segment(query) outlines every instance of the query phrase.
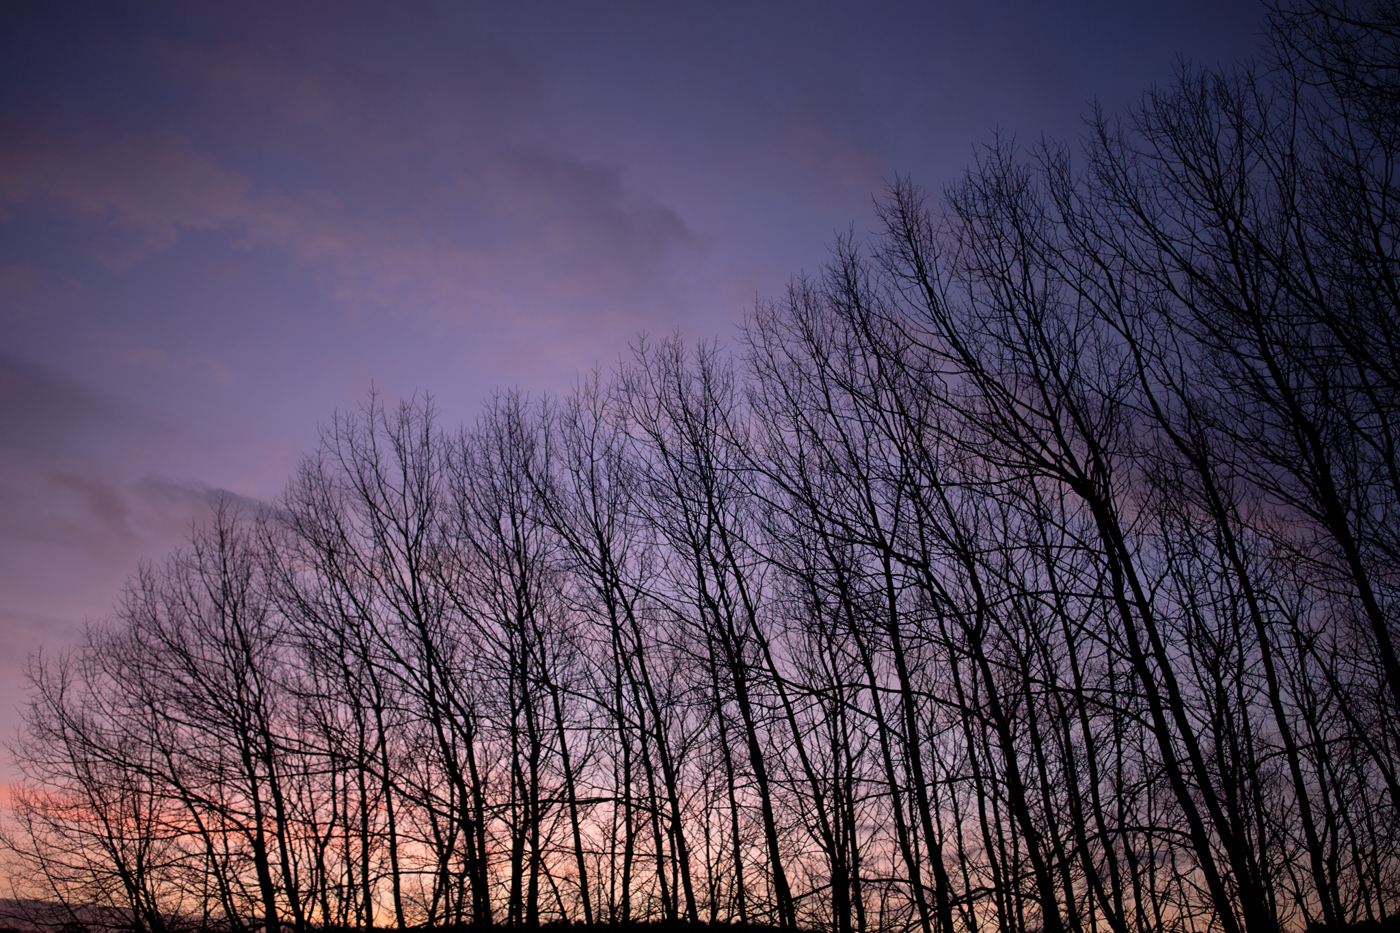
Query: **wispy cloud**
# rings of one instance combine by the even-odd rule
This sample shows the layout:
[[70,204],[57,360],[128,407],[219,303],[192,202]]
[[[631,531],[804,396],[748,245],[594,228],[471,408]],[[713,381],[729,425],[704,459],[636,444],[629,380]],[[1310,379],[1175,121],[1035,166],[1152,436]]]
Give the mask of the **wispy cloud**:
[[7,655],[18,658],[45,643],[66,643],[84,620],[99,618],[110,610],[140,558],[157,559],[185,537],[193,525],[207,517],[213,500],[237,496],[202,484],[139,472],[141,462],[155,452],[172,450],[188,440],[158,418],[54,370],[0,354],[0,630],[9,638]]
[[89,147],[75,142],[0,146],[0,193],[8,202],[39,201],[97,226],[115,228],[125,235],[104,241],[96,250],[97,257],[111,269],[126,269],[174,245],[182,229],[208,231],[247,215],[252,185],[246,177],[221,170],[210,156],[195,151],[184,139],[175,133],[157,132],[126,136]]
[[669,257],[677,249],[695,249],[700,241],[676,212],[623,184],[619,169],[536,148],[498,151],[440,195],[452,216],[444,220],[441,211],[412,210],[379,217],[326,190],[283,191],[257,186],[249,176],[226,169],[179,134],[160,132],[127,136],[92,146],[65,142],[0,148],[0,194],[9,204],[31,202],[74,218],[100,233],[92,252],[109,270],[127,270],[173,247],[185,231],[223,231],[241,248],[274,247],[305,269],[325,293],[350,305],[439,320],[489,309],[497,313],[561,303],[587,310],[645,299],[666,285]]

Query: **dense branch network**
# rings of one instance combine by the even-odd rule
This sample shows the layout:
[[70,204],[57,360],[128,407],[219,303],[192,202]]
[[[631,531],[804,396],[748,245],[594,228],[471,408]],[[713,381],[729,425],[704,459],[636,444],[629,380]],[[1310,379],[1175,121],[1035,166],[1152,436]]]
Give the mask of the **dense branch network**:
[[255,513],[224,504],[182,551],[136,575],[116,616],[70,653],[32,664],[33,703],[16,756],[28,780],[14,798],[5,838],[22,891],[40,899],[117,908],[144,933],[195,922],[245,929],[688,920],[858,931],[1275,931],[1387,918],[1400,909],[1400,268],[1397,264],[1400,33],[1394,9],[1316,2],[1274,10],[1271,71],[1184,71],[1125,120],[1095,118],[1078,168],[1065,148],[994,145],[934,211],[902,180],[879,203],[885,232],[871,245],[839,241],[825,270],[750,315],[738,353],[641,341],[626,364],[554,401],[499,395],[471,428],[444,430],[426,399],[336,418],[275,507]]

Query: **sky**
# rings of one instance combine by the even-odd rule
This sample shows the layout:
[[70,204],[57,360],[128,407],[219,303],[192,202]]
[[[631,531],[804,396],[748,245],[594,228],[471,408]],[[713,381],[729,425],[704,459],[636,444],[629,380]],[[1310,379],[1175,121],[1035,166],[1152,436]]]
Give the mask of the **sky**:
[[955,180],[997,130],[1023,143],[1076,139],[1092,105],[1121,113],[1183,61],[1222,66],[1258,54],[1264,10],[1258,0],[891,2],[358,2],[97,2],[13,0],[0,6],[0,738],[19,728],[28,657],[57,654],[114,611],[130,573],[170,552],[219,494],[272,502],[335,413],[356,410],[373,388],[391,400],[429,392],[446,427],[469,422],[496,389],[562,393],[583,373],[614,365],[641,333],[736,343],[736,328],[756,301],[778,297],[793,276],[818,270],[838,234],[874,235],[873,199],[898,175],[936,192]]

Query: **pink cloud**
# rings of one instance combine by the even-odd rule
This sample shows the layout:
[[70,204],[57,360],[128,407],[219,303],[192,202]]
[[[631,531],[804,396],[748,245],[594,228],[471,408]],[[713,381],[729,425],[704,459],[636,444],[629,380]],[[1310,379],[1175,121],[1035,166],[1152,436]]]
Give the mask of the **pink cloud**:
[[130,344],[114,337],[98,335],[111,345],[113,356],[127,365],[155,372],[178,376],[194,374],[211,383],[222,386],[232,386],[235,381],[233,368],[225,361],[209,354],[173,354],[160,347]]
[[209,156],[198,152],[177,134],[156,132],[123,137],[94,150],[72,146],[0,147],[0,193],[10,202],[42,200],[93,223],[115,226],[128,234],[115,245],[103,246],[98,257],[112,269],[127,269],[174,245],[181,229],[216,229],[245,211],[252,183],[242,176],[221,170]]
[[585,309],[644,303],[667,286],[669,256],[677,249],[695,249],[700,241],[675,211],[624,186],[617,169],[542,150],[497,153],[452,192],[455,224],[420,210],[376,217],[326,190],[260,190],[248,176],[223,168],[177,134],[149,132],[86,148],[74,144],[0,148],[0,195],[9,203],[32,201],[75,218],[103,234],[97,258],[113,270],[128,269],[174,246],[184,230],[225,230],[241,248],[272,247],[297,262],[327,294],[352,306],[439,322],[488,310],[496,314],[526,309],[534,313],[562,303]]

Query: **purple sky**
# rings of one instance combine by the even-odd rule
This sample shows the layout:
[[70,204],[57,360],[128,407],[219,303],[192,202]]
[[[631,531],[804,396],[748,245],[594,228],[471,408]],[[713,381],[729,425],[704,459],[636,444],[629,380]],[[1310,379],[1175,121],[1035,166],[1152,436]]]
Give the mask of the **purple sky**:
[[214,490],[272,499],[333,412],[359,406],[372,384],[390,398],[431,391],[448,425],[470,420],[495,387],[558,392],[583,371],[614,362],[640,330],[728,340],[754,299],[777,296],[791,275],[819,266],[836,231],[872,231],[871,198],[898,172],[935,191],[954,179],[997,126],[1023,140],[1075,137],[1092,99],[1119,111],[1170,74],[1178,55],[1215,66],[1254,54],[1263,7],[1255,0],[1157,2],[707,3],[156,2],[87,4],[15,0],[0,11],[0,640],[0,733],[17,727],[26,655],[69,645],[86,621],[108,616],[128,573],[177,543]]

